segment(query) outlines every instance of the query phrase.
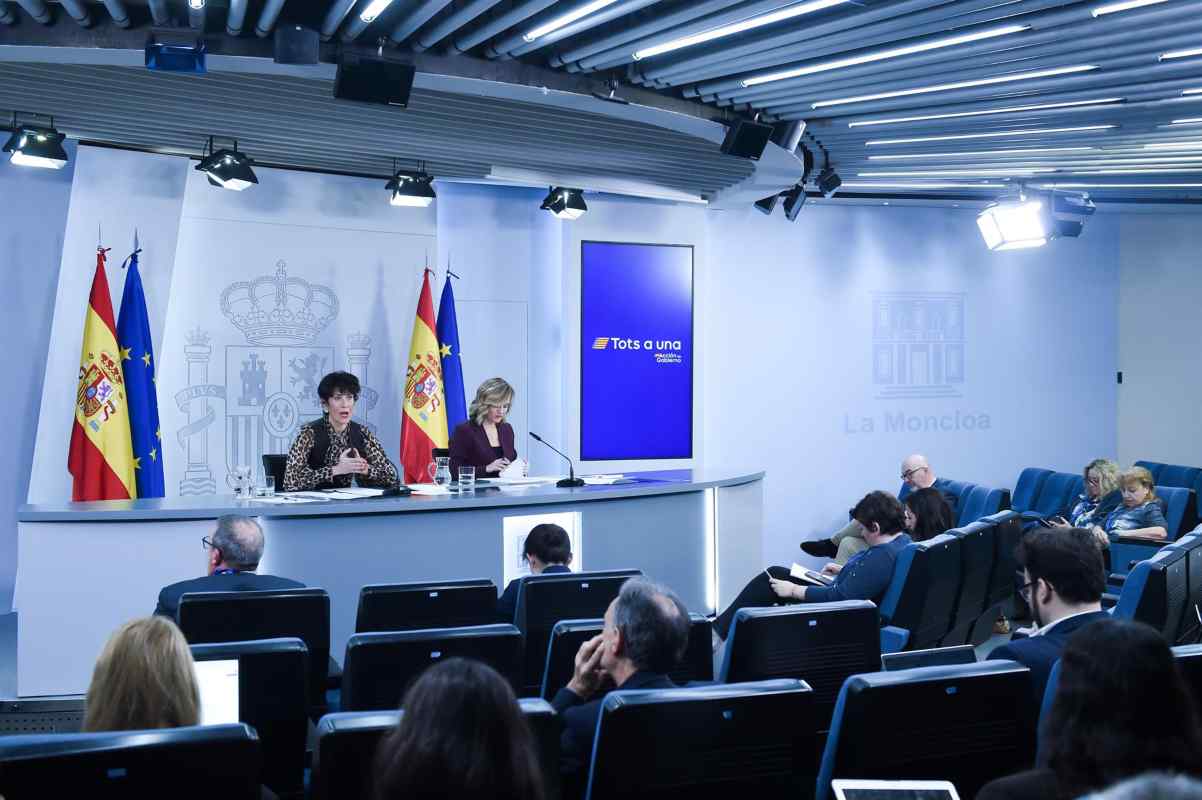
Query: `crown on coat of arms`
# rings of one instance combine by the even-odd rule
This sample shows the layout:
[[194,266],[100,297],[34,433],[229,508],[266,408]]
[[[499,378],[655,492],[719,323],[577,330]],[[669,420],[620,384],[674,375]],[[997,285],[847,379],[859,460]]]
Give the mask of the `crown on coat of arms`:
[[247,341],[253,344],[276,345],[292,345],[310,342],[337,317],[339,309],[338,299],[332,290],[325,286],[312,284],[301,278],[288,276],[285,261],[277,261],[275,275],[260,275],[250,281],[237,282],[227,286],[221,295],[220,302],[223,313],[241,330]]

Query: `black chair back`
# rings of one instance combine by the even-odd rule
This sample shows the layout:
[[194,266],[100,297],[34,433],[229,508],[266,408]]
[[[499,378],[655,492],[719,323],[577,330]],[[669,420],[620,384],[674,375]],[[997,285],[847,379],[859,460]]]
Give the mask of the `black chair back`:
[[262,463],[265,476],[270,476],[274,478],[274,486],[276,491],[284,491],[284,480],[286,471],[287,455],[281,454],[262,454]]
[[303,791],[306,747],[309,721],[307,684],[309,657],[304,643],[298,637],[255,641],[191,645],[192,656],[198,662],[236,659],[238,663],[239,692],[239,720],[255,729],[260,739],[262,756],[262,783],[283,796]]
[[474,626],[497,622],[497,588],[490,579],[365,585],[360,592],[356,621],[356,633]]
[[330,627],[330,601],[326,591],[317,587],[268,591],[186,593],[180,598],[176,621],[190,644],[206,644],[295,637],[304,642],[309,654],[308,685],[310,712],[320,712],[325,706],[325,687],[329,669]]
[[1185,551],[1187,563],[1186,567],[1188,595],[1183,605],[1182,615],[1177,634],[1177,643],[1182,645],[1199,643],[1202,639],[1202,534],[1195,532],[1181,538],[1174,544],[1177,548]]
[[631,577],[641,575],[640,570],[614,570],[591,572],[546,574],[526,576],[520,579],[516,603],[515,622],[525,637],[525,658],[522,676],[522,695],[538,696],[542,682],[542,675],[551,630],[557,622],[566,619],[593,619],[603,617],[609,605],[617,596],[623,583]]
[[[326,715],[317,723],[313,760],[311,789],[313,800],[372,800],[371,779],[376,752],[380,739],[396,726],[403,711],[344,712]],[[559,758],[562,723],[549,704],[539,699],[522,698],[518,700],[535,740],[548,800],[559,798]]]
[[[819,800],[831,799],[831,778],[895,779],[936,777],[952,781],[964,797],[973,797],[989,780],[1030,768],[1035,756],[1035,714],[1029,669],[1005,660],[957,666],[923,668],[852,676],[842,688],[826,745],[816,790]],[[882,746],[882,737],[888,738],[888,746]]]
[[973,627],[977,620],[985,611],[989,593],[991,576],[995,565],[996,553],[995,539],[996,527],[988,521],[980,520],[961,528],[947,531],[959,540],[961,574],[949,633],[943,639],[943,645],[960,645],[970,641]]
[[431,664],[453,657],[471,658],[489,664],[516,688],[521,668],[522,636],[514,625],[493,624],[473,627],[354,634],[348,641],[344,663],[341,693],[341,709],[348,711],[365,711],[398,708],[409,684]]
[[977,661],[974,647],[970,645],[960,645],[938,648],[885,654],[881,655],[881,666],[883,671],[895,671],[920,667],[945,666],[974,663]]
[[744,608],[737,612],[728,637],[718,680],[730,684],[779,678],[803,679],[812,689],[815,712],[821,724],[820,730],[825,730],[839,690],[850,675],[878,670],[881,658],[878,608],[868,600],[850,600],[828,603],[809,603],[784,607]]
[[713,649],[713,621],[701,615],[691,612],[688,644],[684,655],[677,667],[667,674],[677,686],[684,686],[693,682],[709,682],[714,680]]
[[1184,680],[1190,688],[1192,698],[1198,718],[1202,720],[1202,644],[1176,645],[1173,650],[1178,668]]
[[[782,797],[805,796],[814,777],[813,755],[818,724],[812,693],[802,680],[775,680],[752,683],[612,692],[604,700],[588,780],[586,800],[626,800],[633,797],[661,800],[694,800],[699,797],[754,797],[770,790]],[[654,758],[654,768],[631,768]],[[780,726],[784,720],[790,734],[782,736]]]
[[255,731],[244,724],[98,733],[42,734],[0,737],[0,794],[8,800],[27,800],[49,798],[88,798],[92,800],[113,800],[142,797],[168,797],[183,800],[209,800],[216,796],[233,800],[257,800],[261,797],[260,772],[260,746]]

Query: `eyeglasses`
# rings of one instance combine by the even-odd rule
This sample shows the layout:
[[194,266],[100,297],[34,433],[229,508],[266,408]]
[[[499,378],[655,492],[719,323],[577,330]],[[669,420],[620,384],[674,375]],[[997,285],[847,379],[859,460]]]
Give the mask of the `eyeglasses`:
[[488,403],[487,407],[494,410],[507,411],[510,409],[510,404],[494,404]]
[[901,479],[904,481],[908,480],[914,475],[920,471],[927,469],[928,467],[926,465],[917,467],[904,471],[901,475]]
[[1038,578],[1019,587],[1019,594],[1025,601],[1029,603],[1031,598],[1031,588],[1038,582]]
[[220,554],[222,551],[220,547],[216,546],[210,538],[206,536],[207,537],[202,537],[202,546],[206,551],[210,549],[215,550]]
[[1086,477],[1084,482],[1090,485],[1100,485],[1101,481],[1099,477],[1094,476],[1092,477]]

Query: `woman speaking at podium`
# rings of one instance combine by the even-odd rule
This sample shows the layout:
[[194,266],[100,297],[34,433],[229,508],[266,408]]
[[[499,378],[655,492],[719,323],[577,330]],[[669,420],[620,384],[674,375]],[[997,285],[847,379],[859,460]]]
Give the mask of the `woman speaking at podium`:
[[353,477],[357,479],[358,485],[384,488],[396,486],[398,482],[397,471],[372,431],[351,420],[360,392],[360,383],[356,376],[346,372],[336,371],[323,376],[317,388],[324,416],[302,426],[288,453],[283,487],[283,491],[294,491],[351,487]]
[[482,383],[468,409],[468,419],[456,427],[449,440],[451,477],[457,478],[460,466],[475,467],[477,477],[495,477],[517,458],[513,428],[504,420],[513,402],[514,390],[503,378],[490,378]]

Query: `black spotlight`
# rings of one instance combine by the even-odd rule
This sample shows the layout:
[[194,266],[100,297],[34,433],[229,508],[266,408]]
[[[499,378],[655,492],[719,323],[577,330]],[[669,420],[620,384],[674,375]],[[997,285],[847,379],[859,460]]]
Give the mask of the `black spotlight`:
[[431,184],[433,177],[424,171],[416,172],[397,171],[391,180],[386,184],[386,188],[391,192],[390,204],[394,206],[411,207],[427,207],[436,199],[436,194]]
[[62,144],[66,136],[54,128],[52,116],[49,126],[17,125],[17,117],[14,112],[11,136],[3,148],[3,152],[9,152],[11,163],[21,166],[55,169],[60,169],[67,164],[69,159]]
[[208,155],[203,157],[195,169],[205,174],[212,185],[235,191],[242,191],[259,182],[252,168],[253,160],[248,156],[238,151],[236,139],[232,149],[213,150],[213,138],[210,137],[207,149]]
[[756,209],[767,215],[771,215],[776,206],[781,195],[779,193],[757,201],[753,204]]
[[548,194],[541,203],[540,208],[549,211],[560,219],[575,220],[587,212],[587,206],[583,198],[582,190],[563,187],[550,187]]
[[805,203],[806,199],[806,194],[802,183],[798,182],[793,188],[784,193],[784,201],[783,206],[786,218],[791,222],[796,219]]
[[842,184],[841,178],[837,174],[833,168],[827,164],[819,174],[816,180],[817,187],[823,196],[830,197]]

